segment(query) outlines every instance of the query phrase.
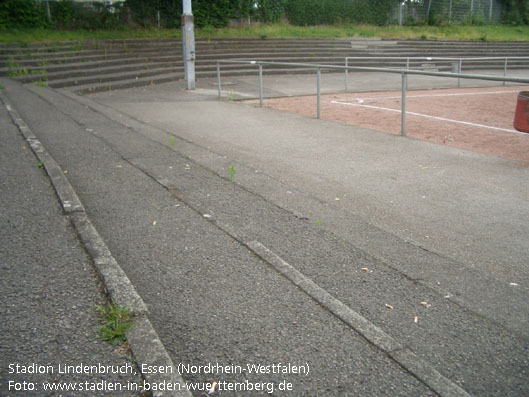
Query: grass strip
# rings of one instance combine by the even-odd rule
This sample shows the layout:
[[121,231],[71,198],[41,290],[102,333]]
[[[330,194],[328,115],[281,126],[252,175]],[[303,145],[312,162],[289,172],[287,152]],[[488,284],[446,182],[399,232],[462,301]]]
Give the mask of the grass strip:
[[[311,26],[303,27],[286,24],[259,24],[246,28],[216,28],[208,27],[197,29],[195,34],[197,38],[311,38],[327,37],[332,38],[371,38],[394,39],[449,40],[494,41],[529,41],[529,26],[517,26],[495,25],[473,26],[456,25],[442,26],[401,26],[391,25],[387,26],[357,25]],[[44,29],[0,30],[0,42],[26,45],[37,42],[102,40],[115,39],[146,38],[181,38],[181,31],[177,29],[136,29],[124,28],[115,30],[73,31],[65,31]]]

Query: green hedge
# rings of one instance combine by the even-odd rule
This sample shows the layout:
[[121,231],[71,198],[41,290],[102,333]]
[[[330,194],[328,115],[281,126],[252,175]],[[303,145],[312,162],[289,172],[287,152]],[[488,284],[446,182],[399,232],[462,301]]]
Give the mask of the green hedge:
[[122,8],[119,3],[111,7],[100,2],[92,2],[90,6],[71,0],[49,1],[49,5],[51,18],[49,22],[48,19],[45,1],[25,0],[2,0],[0,7],[0,29],[39,28],[80,29],[96,29],[115,28],[124,23],[122,12]]
[[87,6],[81,3],[70,0],[50,1],[50,11],[52,18],[51,22],[52,26],[61,29],[87,29],[85,30],[97,29],[116,28],[121,25],[124,21],[122,14],[122,4],[118,3],[111,7],[101,2],[94,2]]
[[[69,0],[50,1],[51,23],[48,24],[45,7],[45,1],[27,0],[3,0],[0,9],[0,23],[6,27],[55,27],[61,29],[91,29],[112,28],[122,25],[130,24],[146,27],[158,26],[158,10],[160,17],[160,27],[177,28],[181,26],[182,0],[126,0],[121,6],[114,2],[114,9],[94,1],[90,6]],[[249,17],[265,22],[278,22],[287,19],[290,23],[301,26],[353,22],[369,23],[382,25],[388,23],[390,6],[395,0],[193,0],[192,4],[196,27],[212,26],[217,27],[227,26],[231,18],[244,18]]]
[[499,0],[503,7],[502,12],[502,22],[508,24],[518,25],[523,24],[529,24],[529,0]]
[[47,21],[44,3],[39,3],[32,0],[3,0],[0,4],[0,29],[19,28],[42,28],[47,27]]
[[389,23],[389,16],[393,5],[397,2],[394,0],[289,0],[286,9],[286,16],[290,23],[301,26],[312,25],[320,25],[325,24],[329,25],[341,23],[362,23],[380,25],[384,25]]
[[[254,11],[250,0],[192,0],[192,9],[196,27],[212,26],[215,27],[223,27],[228,25],[230,19],[245,16],[253,16]],[[181,26],[182,6],[182,0],[126,0],[125,7],[129,9],[134,23],[144,27],[158,26],[158,10],[160,13],[160,26],[170,28],[177,28]]]
[[[289,0],[192,0],[192,9],[196,27],[203,27],[207,26],[218,27],[223,27],[227,26],[231,18],[244,18],[249,17],[265,22],[276,22],[281,20],[285,15],[285,6]],[[155,26],[158,24],[157,15],[158,9],[160,12],[160,22],[161,26],[171,28],[177,28],[181,26],[182,4],[182,0],[126,0],[125,7],[129,9],[134,23],[144,27]]]
[[[93,29],[116,28],[122,26],[154,27],[159,25],[165,28],[177,28],[181,26],[182,0],[126,0],[122,3],[115,3],[111,8],[101,2],[82,3],[71,0],[49,0],[51,20],[47,21],[46,0],[0,0],[0,29],[35,28],[80,29]],[[227,26],[231,18],[244,18],[248,17],[265,22],[280,22],[286,20],[292,24],[301,26],[326,25],[345,23],[361,23],[379,25],[389,25],[392,10],[398,5],[399,0],[191,0],[196,27],[222,27]],[[527,24],[529,20],[529,0],[499,0],[503,7],[502,22],[510,24]],[[436,15],[434,6],[432,16]],[[435,23],[433,16],[431,23]]]

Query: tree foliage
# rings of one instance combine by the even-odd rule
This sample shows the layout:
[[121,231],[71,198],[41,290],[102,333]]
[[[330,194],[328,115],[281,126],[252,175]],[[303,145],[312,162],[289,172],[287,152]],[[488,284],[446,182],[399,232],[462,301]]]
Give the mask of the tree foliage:
[[[0,29],[29,28],[91,29],[114,28],[127,25],[147,27],[177,28],[181,26],[182,0],[125,0],[121,3],[115,2],[110,6],[100,2],[83,3],[70,0],[49,0],[51,15],[51,22],[47,19],[46,0],[0,0]],[[248,18],[264,22],[278,22],[287,21],[292,24],[302,26],[348,23],[362,23],[378,25],[391,24],[392,12],[400,2],[425,6],[428,0],[408,0],[192,0],[192,6],[196,27],[227,27],[231,18]],[[502,23],[511,24],[529,24],[529,0],[498,0],[502,6]],[[429,24],[434,24],[442,19],[444,11],[436,8],[437,0],[432,0]],[[454,0],[454,4],[467,2],[471,0]]]
[[118,26],[123,22],[121,9],[119,2],[112,7],[101,2],[94,2],[87,6],[81,3],[70,0],[49,1],[49,5],[51,18],[48,22],[48,19],[45,1],[27,0],[3,0],[0,4],[0,29],[35,28],[82,29],[95,29],[114,28]]
[[3,0],[0,4],[0,28],[41,28],[46,27],[47,21],[45,11],[42,4],[32,0]]
[[520,24],[529,24],[529,0],[499,0],[503,7],[502,16],[502,23],[513,24],[517,25]]
[[[382,25],[388,23],[391,7],[396,4],[398,0],[193,0],[193,13],[195,17],[195,23],[198,27],[207,26],[219,27],[226,26],[231,18],[251,17],[263,22],[279,22],[286,19],[292,24],[304,26],[306,25],[333,24],[345,22],[358,22]],[[169,27],[179,26],[182,9],[181,0],[127,0],[125,5],[131,9],[134,20],[142,26],[153,25],[156,12],[159,9],[164,16],[170,15],[170,20],[166,22]]]
[[286,15],[290,23],[303,26],[308,25],[335,24],[340,23],[363,23],[380,25],[389,24],[389,16],[393,6],[396,4],[396,0],[290,0],[286,8]]

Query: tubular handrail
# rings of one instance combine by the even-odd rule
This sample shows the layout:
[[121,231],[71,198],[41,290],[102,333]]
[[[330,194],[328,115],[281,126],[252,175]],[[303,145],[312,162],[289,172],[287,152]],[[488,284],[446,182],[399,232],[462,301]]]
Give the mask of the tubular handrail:
[[470,61],[475,60],[499,60],[510,59],[525,60],[529,59],[529,56],[511,56],[489,57],[447,57],[425,56],[412,56],[408,57],[390,56],[349,56],[345,59],[400,59],[404,60],[408,59],[413,60],[445,60],[449,61],[456,60],[466,60]]
[[[350,56],[345,58],[345,66],[349,67],[349,60],[362,61],[374,60],[387,61],[399,61],[406,62],[406,69],[409,69],[411,62],[417,62],[421,61],[432,62],[451,62],[458,61],[456,62],[458,74],[462,72],[463,61],[467,62],[486,61],[490,62],[503,61],[504,78],[507,76],[507,70],[509,61],[519,61],[524,60],[529,61],[529,56],[510,56],[490,57],[492,56],[484,57],[440,57],[432,56],[434,57],[424,56],[407,57],[389,56],[376,56],[356,57]],[[345,70],[345,89],[347,92],[348,84],[348,70]],[[458,79],[458,87],[460,87],[460,79]],[[505,85],[505,80],[502,84]]]
[[[251,60],[217,60],[217,74],[218,98],[221,99],[221,75],[220,64],[243,64],[256,65],[259,69],[259,90],[260,106],[263,107],[263,66],[267,65],[284,66],[290,66],[306,68],[314,68],[317,73],[317,119],[321,117],[320,107],[321,85],[321,81],[320,74],[322,69],[329,70],[340,70],[345,71],[346,76],[349,70],[390,73],[397,73],[402,75],[401,132],[401,136],[406,136],[405,125],[406,94],[407,86],[407,75],[418,75],[464,79],[471,79],[480,80],[529,84],[529,78],[510,77],[502,76],[504,77],[486,75],[455,73],[426,71],[420,70],[357,66],[351,66],[331,65],[308,63],[300,63],[282,62]],[[508,57],[510,59],[516,57]]]
[[294,66],[306,68],[323,69],[348,70],[369,71],[376,72],[399,73],[443,77],[447,77],[473,79],[496,81],[518,82],[523,83],[529,83],[529,79],[513,77],[502,77],[485,75],[456,73],[438,72],[431,72],[419,70],[396,69],[390,68],[371,67],[353,66],[329,65],[322,64],[302,63],[280,62],[264,61],[227,60],[218,60],[216,64],[224,63],[231,64],[235,63],[246,64],[265,65],[288,66]]

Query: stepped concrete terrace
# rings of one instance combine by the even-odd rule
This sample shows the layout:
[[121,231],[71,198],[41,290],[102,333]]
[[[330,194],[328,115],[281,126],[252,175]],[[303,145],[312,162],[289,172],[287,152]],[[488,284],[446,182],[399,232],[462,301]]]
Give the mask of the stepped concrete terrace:
[[[0,46],[0,75],[6,75],[22,83],[41,82],[53,88],[63,88],[82,93],[95,92],[175,81],[184,78],[181,39],[150,39],[98,40],[29,44],[31,45],[4,44]],[[469,57],[516,57],[529,55],[529,43],[523,42],[498,43],[480,42],[456,42],[412,40],[347,39],[343,38],[312,38],[308,39],[196,39],[196,79],[216,76],[216,60],[255,60],[291,63],[306,63],[332,65],[344,65],[346,57]],[[240,64],[222,64],[222,76],[236,76],[256,74],[256,66]],[[264,74],[307,73],[314,69],[292,65],[274,65],[264,67]],[[395,61],[379,59],[353,62],[357,66],[395,66]],[[466,63],[465,67],[474,69],[503,69],[503,62],[487,63]],[[529,61],[509,61],[509,68],[527,68]],[[424,66],[445,71],[450,71],[450,64],[445,63],[438,65]]]

